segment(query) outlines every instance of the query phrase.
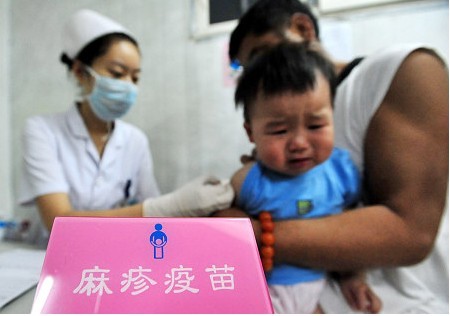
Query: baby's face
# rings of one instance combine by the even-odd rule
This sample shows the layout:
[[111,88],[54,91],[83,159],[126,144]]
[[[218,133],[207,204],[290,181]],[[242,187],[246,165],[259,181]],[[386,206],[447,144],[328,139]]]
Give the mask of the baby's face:
[[256,145],[257,157],[265,166],[277,172],[292,176],[296,176],[313,168],[328,159],[333,149],[334,133],[332,108],[329,85],[321,74],[317,78],[317,83],[314,90],[309,90],[303,93],[290,92],[268,97],[260,93],[255,101],[251,106],[249,114],[250,120],[245,126],[250,139]]

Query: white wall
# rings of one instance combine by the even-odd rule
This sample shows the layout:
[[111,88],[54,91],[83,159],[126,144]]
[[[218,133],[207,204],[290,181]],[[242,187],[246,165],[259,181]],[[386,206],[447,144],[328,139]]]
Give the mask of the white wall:
[[[345,52],[353,56],[362,56],[373,53],[386,46],[400,42],[422,42],[432,46],[448,61],[449,53],[449,37],[448,0],[428,0],[405,3],[400,3],[361,10],[350,11],[337,14],[328,14],[321,19],[323,29],[333,36],[337,28],[347,32],[345,38],[349,43],[349,47],[346,47]],[[323,40],[332,42],[333,48],[339,50],[339,42],[332,41],[337,39],[328,37]]]
[[13,215],[12,191],[11,152],[10,120],[9,85],[10,81],[9,70],[9,15],[9,0],[0,1],[0,219],[3,217],[7,218]]
[[[250,151],[252,147],[248,142],[242,127],[242,115],[233,108],[233,87],[225,84],[223,78],[225,69],[224,54],[228,39],[228,33],[197,41],[190,39],[190,0],[13,0],[0,0],[0,144],[0,176],[2,180],[0,190],[0,215],[11,210],[20,169],[20,135],[25,118],[31,115],[66,110],[73,100],[74,89],[59,58],[61,50],[61,28],[65,19],[78,9],[85,7],[100,11],[126,25],[140,41],[143,54],[143,71],[138,102],[126,119],[144,130],[149,139],[153,152],[157,179],[163,192],[168,192],[201,174],[213,173],[221,177],[228,177],[240,166],[239,156]],[[347,16],[340,16],[338,21],[345,31],[349,44],[348,55],[367,54],[386,44],[398,41],[422,41],[438,45],[448,61],[448,1],[439,1],[440,5],[420,10],[400,10],[392,20],[385,14],[379,16],[354,14]],[[326,17],[329,23],[337,20]],[[16,208],[23,217],[23,211]]]

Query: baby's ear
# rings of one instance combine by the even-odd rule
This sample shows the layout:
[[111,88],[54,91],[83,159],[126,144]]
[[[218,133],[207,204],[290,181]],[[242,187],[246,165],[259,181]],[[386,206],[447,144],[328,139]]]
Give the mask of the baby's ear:
[[244,129],[245,129],[250,142],[254,143],[253,135],[252,133],[251,124],[248,122],[244,122],[243,127],[244,125]]

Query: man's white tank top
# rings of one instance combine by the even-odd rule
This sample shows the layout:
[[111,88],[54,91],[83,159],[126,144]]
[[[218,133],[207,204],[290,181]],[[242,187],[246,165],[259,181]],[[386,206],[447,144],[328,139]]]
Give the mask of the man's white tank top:
[[[338,87],[335,102],[334,118],[336,146],[348,149],[359,170],[363,171],[364,163],[363,151],[365,135],[370,122],[385,96],[398,69],[406,57],[415,50],[426,47],[419,44],[399,44],[383,50],[366,58],[354,68],[348,76]],[[373,270],[368,273],[368,282],[380,297],[383,304],[382,313],[448,313],[449,284],[448,259],[449,261],[448,206],[446,206],[440,229],[433,252],[424,262],[412,267]],[[352,313],[351,309],[347,305],[339,290],[328,286],[321,299],[322,306],[327,313]]]

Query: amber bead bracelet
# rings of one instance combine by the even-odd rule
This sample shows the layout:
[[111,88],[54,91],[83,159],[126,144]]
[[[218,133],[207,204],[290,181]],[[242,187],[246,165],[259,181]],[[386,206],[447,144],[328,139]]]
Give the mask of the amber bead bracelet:
[[266,273],[271,271],[273,267],[274,263],[274,253],[275,255],[274,246],[275,242],[274,231],[274,223],[270,212],[266,211],[262,211],[258,217],[260,222],[261,228],[261,247],[260,252],[261,260],[263,268]]

